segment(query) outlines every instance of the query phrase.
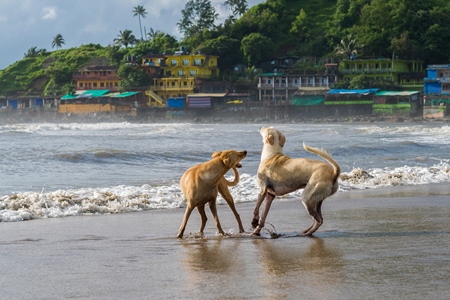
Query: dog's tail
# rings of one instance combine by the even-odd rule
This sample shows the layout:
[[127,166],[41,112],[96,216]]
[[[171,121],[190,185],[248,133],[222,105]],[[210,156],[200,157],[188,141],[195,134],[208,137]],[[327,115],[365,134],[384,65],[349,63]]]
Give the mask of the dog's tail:
[[339,164],[336,162],[326,150],[315,148],[308,146],[304,143],[303,142],[303,146],[306,151],[313,153],[323,158],[329,163],[333,166],[334,172],[334,180],[335,182],[338,178],[341,172]]
[[232,169],[234,173],[234,179],[233,181],[229,181],[225,179],[226,183],[227,181],[227,186],[235,186],[239,183],[240,177],[239,173],[236,168],[232,168]]

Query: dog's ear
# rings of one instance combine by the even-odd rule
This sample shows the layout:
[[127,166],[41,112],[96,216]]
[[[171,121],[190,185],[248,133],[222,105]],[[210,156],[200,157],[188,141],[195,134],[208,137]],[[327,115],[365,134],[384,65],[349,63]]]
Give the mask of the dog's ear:
[[284,147],[285,141],[286,143],[286,138],[282,133],[278,131],[279,139],[279,143],[281,147]]
[[216,158],[220,156],[222,152],[221,151],[217,151],[212,154],[212,158]]
[[266,137],[265,142],[268,143],[273,146],[274,144],[274,136],[271,134],[270,134]]

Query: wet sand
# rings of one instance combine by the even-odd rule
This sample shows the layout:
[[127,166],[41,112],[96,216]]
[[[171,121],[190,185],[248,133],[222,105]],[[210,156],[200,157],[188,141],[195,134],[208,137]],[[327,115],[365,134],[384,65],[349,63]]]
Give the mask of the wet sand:
[[[312,222],[299,201],[277,199],[272,205],[265,228],[272,229],[271,223],[280,237],[273,240],[266,229],[260,238],[236,234],[226,237],[217,237],[210,211],[204,238],[175,239],[185,209],[160,210],[118,215],[105,215],[36,220],[14,223],[0,223],[0,299],[7,299],[305,299],[448,299],[450,278],[450,184],[390,188],[338,193],[327,200],[323,205],[324,224],[313,238],[295,236]],[[218,205],[221,224],[227,232],[237,231],[237,225],[229,208],[225,205]],[[245,228],[249,229],[255,203],[237,204]],[[185,235],[198,230],[201,219],[195,211],[189,220]]]

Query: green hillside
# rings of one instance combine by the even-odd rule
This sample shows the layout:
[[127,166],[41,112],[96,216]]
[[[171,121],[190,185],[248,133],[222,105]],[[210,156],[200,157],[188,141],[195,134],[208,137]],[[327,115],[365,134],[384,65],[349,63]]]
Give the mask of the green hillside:
[[274,56],[291,55],[316,57],[319,61],[323,58],[337,60],[351,53],[357,53],[359,58],[368,57],[390,57],[394,54],[400,58],[421,60],[425,63],[448,63],[450,59],[450,2],[446,0],[314,0],[268,0],[251,8],[238,18],[229,18],[224,23],[212,28],[187,28],[181,41],[166,33],[154,29],[151,37],[143,40],[135,39],[130,31],[121,31],[122,38],[114,41],[116,45],[106,47],[92,44],[49,52],[30,48],[21,60],[0,71],[0,96],[23,95],[60,95],[72,90],[72,73],[95,57],[108,57],[112,65],[122,64],[127,56],[133,56],[139,61],[142,56],[150,52],[157,53],[172,53],[182,46],[189,52],[219,55],[219,65],[222,75],[231,77],[234,64],[242,63],[250,67],[257,67],[260,62]]

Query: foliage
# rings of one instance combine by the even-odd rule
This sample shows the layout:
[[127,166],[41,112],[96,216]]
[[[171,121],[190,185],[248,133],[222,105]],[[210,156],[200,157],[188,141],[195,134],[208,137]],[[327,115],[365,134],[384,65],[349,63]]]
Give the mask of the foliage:
[[143,70],[128,66],[123,65],[118,69],[118,74],[121,79],[119,89],[122,93],[123,92],[130,90],[143,89],[147,88],[150,84],[150,77]]
[[114,41],[115,45],[128,47],[129,45],[133,45],[137,43],[137,40],[134,35],[133,35],[131,30],[125,29],[127,30],[121,31],[120,30],[118,37],[114,39]]
[[218,14],[212,5],[210,0],[189,0],[182,11],[182,18],[179,23],[177,23],[179,31],[184,34],[185,37],[189,37],[200,33],[205,29],[209,30],[213,30],[215,27],[214,23],[218,18]]
[[[157,29],[150,28],[147,37],[143,37],[141,25],[141,41],[138,41],[130,30],[123,30],[114,40],[114,45],[104,47],[91,44],[70,49],[60,50],[65,41],[59,33],[54,39],[51,47],[57,50],[52,52],[34,47],[29,48],[23,59],[0,71],[0,95],[8,95],[14,93],[58,93],[67,90],[72,82],[70,74],[94,57],[107,57],[113,65],[123,64],[125,56],[134,55],[138,60],[147,53],[172,53],[182,46],[189,52],[199,52],[219,56],[219,65],[222,74],[231,73],[233,66],[240,62],[254,67],[267,58],[286,55],[311,56],[318,58],[328,58],[337,54],[344,56],[358,51],[358,58],[393,57],[422,60],[425,64],[448,63],[450,59],[450,23],[450,2],[446,0],[424,0],[420,1],[402,0],[267,0],[248,9],[246,0],[224,0],[224,5],[230,7],[232,15],[221,24],[216,24],[218,16],[210,0],[188,0],[182,12],[182,18],[177,25],[184,37],[181,41]],[[389,82],[364,81],[363,77],[350,82],[343,82],[339,84],[355,87],[364,84],[389,86]],[[141,6],[135,6],[133,12],[134,16],[145,17],[147,11]],[[240,80],[242,86],[250,83],[248,75]],[[133,85],[140,79],[137,74],[128,84]],[[304,66],[298,66],[293,70],[301,71]]]
[[261,61],[269,58],[273,53],[273,45],[270,39],[263,35],[259,33],[251,33],[243,38],[241,44],[241,48],[249,66],[254,66],[258,65]]
[[246,13],[248,9],[248,5],[246,0],[226,0],[223,4],[229,6],[233,16],[236,17],[240,17]]
[[208,40],[194,50],[198,52],[208,55],[215,55],[219,56],[218,65],[219,69],[223,70],[229,69],[234,65],[242,61],[242,56],[240,50],[240,41],[235,39],[230,38],[225,36],[220,36],[220,37],[213,39]]
[[52,48],[56,47],[58,49],[62,47],[65,43],[64,39],[61,34],[57,34],[53,39],[52,44]]

